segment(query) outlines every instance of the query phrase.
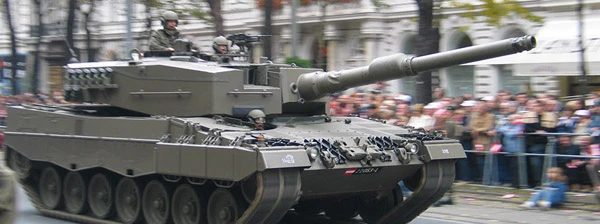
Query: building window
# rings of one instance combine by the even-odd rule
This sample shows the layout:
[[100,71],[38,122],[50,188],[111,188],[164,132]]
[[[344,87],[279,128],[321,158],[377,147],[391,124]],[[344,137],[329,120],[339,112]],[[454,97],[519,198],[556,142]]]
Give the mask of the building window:
[[522,92],[527,92],[527,86],[530,82],[530,76],[513,76],[513,65],[500,65],[500,74],[499,81],[501,90],[507,90],[514,94]]
[[448,86],[448,96],[455,97],[460,96],[465,94],[469,94],[473,95],[474,91],[474,66],[455,66],[447,68]]

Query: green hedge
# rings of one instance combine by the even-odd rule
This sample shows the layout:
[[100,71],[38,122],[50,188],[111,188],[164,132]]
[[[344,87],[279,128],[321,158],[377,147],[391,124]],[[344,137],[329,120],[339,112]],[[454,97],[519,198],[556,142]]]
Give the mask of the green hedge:
[[290,64],[294,63],[295,64],[299,67],[306,68],[311,68],[312,66],[312,64],[310,60],[307,60],[296,57],[286,57],[285,62],[286,64]]

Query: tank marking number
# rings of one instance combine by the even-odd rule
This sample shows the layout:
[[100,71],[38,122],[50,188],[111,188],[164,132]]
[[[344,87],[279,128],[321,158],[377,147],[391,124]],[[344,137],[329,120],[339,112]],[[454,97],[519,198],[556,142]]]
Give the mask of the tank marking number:
[[344,176],[349,176],[361,174],[371,174],[379,172],[381,169],[381,167],[370,167],[368,168],[351,168],[347,169],[344,173]]
[[449,149],[442,149],[442,153],[445,154],[450,154],[450,153]]
[[283,159],[282,157],[282,162],[285,164],[294,164],[295,162],[294,157],[291,155],[290,154],[286,155]]

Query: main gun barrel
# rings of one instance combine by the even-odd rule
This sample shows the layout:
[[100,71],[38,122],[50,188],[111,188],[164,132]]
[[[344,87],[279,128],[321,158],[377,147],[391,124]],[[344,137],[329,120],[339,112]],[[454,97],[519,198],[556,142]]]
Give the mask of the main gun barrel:
[[409,56],[402,54],[397,54],[376,58],[369,65],[361,67],[340,71],[307,73],[300,76],[297,81],[297,90],[301,98],[305,100],[312,100],[320,98],[329,94],[345,90],[354,87],[416,75],[421,72],[487,59],[521,52],[533,49],[536,45],[535,37],[527,35],[522,37],[508,39],[481,45],[467,47],[459,49],[417,57]]

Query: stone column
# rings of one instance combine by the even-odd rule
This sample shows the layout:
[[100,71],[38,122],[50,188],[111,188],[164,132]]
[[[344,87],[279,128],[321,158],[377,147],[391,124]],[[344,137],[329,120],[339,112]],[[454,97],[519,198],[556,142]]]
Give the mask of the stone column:
[[288,27],[282,27],[280,37],[280,47],[281,45],[280,51],[275,55],[278,55],[282,62],[285,61],[286,56],[287,57],[292,57],[292,53],[291,38],[292,38],[291,33],[291,29]]
[[337,62],[341,59],[338,56],[339,49],[338,48],[338,43],[340,40],[340,36],[339,32],[334,24],[327,24],[324,31],[324,38],[326,42],[327,40],[327,71],[330,71],[337,70],[338,66]]
[[[384,32],[383,22],[379,21],[369,20],[362,22],[361,26],[360,35],[360,42],[362,42],[364,58],[364,64],[361,66],[368,65],[374,59],[381,56],[381,46],[380,42],[383,40],[383,36]],[[374,89],[377,86],[373,85],[369,85],[364,87],[360,87],[361,89],[369,91]]]
[[364,21],[361,25],[361,40],[364,44],[364,53],[367,64],[371,62],[374,58],[379,57],[379,42],[381,41],[384,31],[383,22],[377,21],[367,20],[369,21]]

